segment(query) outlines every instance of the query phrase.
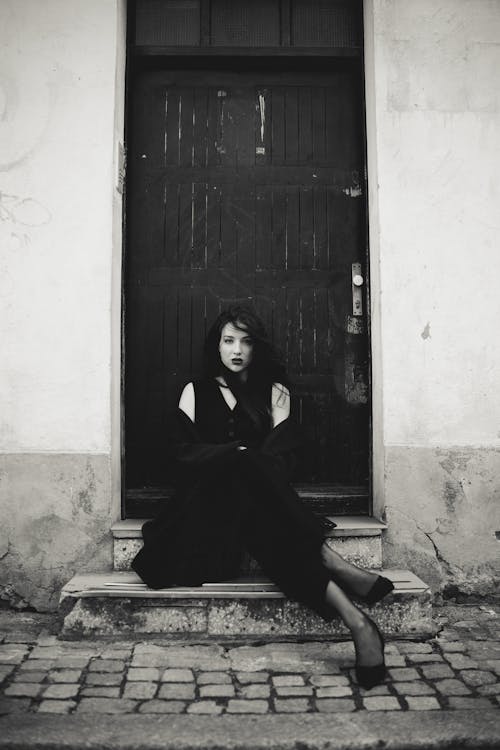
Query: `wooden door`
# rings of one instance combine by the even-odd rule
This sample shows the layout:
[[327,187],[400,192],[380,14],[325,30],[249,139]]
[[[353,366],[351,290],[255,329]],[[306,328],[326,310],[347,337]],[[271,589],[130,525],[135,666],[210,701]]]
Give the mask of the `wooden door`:
[[[294,409],[306,437],[306,447],[296,479],[300,483],[335,486],[367,498],[369,455],[368,341],[365,315],[353,314],[353,264],[359,263],[366,276],[366,248],[362,106],[359,73],[344,66],[330,72],[230,73],[222,71],[144,71],[134,83],[129,144],[128,233],[126,276],[126,352],[125,385],[126,485],[130,499],[161,496],[171,481],[172,469],[164,459],[164,438],[169,411],[175,407],[182,385],[200,373],[201,350],[207,328],[224,305],[236,300],[253,304],[285,356],[294,387]],[[140,502],[131,509],[143,516]],[[369,511],[366,502],[357,512]]]

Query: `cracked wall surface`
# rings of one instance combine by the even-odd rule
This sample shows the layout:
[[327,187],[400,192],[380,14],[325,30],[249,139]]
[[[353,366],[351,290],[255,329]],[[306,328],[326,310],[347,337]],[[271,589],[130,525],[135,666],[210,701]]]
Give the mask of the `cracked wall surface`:
[[110,527],[113,520],[110,507],[110,461],[107,455],[2,454],[0,458],[0,573],[0,599],[14,607],[32,607],[40,611],[55,609],[58,603],[60,589],[76,571],[110,569],[112,562],[112,547]]
[[387,520],[389,525],[384,546],[384,564],[390,567],[409,567],[428,583],[434,592],[474,594],[484,595],[498,593],[498,582],[500,578],[500,545],[495,532],[500,529],[500,448],[487,449],[475,447],[446,448],[396,447],[387,448],[386,461]]

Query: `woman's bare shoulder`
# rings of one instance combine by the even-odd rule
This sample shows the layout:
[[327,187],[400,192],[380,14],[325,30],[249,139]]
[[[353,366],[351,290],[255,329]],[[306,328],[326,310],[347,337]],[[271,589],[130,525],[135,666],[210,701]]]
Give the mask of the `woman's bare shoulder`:
[[286,419],[287,419],[290,413],[290,394],[287,387],[280,383],[274,383],[272,387],[271,401],[273,425],[274,427]]
[[179,407],[191,420],[194,424],[195,418],[195,395],[194,386],[193,382],[188,382],[185,386],[181,394],[179,401]]
[[290,401],[290,393],[288,388],[280,383],[273,383],[272,390],[272,404],[282,405]]

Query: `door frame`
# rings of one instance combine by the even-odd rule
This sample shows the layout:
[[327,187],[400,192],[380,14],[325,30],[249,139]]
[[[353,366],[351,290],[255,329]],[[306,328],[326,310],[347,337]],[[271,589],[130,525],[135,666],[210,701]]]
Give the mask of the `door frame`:
[[[378,196],[377,191],[377,152],[374,0],[363,0],[363,49],[361,70],[364,80],[365,173],[367,240],[366,252],[367,300],[368,350],[369,360],[371,413],[369,427],[370,453],[370,515],[383,519],[385,507],[382,365],[379,260],[380,256]],[[126,212],[126,201],[120,204],[121,226],[117,219],[117,211],[113,205],[115,230],[113,234],[113,295],[111,357],[112,368],[111,387],[111,434],[112,516],[117,520],[125,517],[123,496],[125,461],[124,442],[124,368],[125,364],[124,335],[125,292],[124,275]],[[119,30],[117,36],[117,68],[115,134],[115,163],[119,165],[119,146],[121,138],[126,139],[127,106],[126,97],[128,70],[128,45],[123,44],[127,17],[127,0],[119,0],[118,9]],[[326,57],[324,50],[319,56]]]

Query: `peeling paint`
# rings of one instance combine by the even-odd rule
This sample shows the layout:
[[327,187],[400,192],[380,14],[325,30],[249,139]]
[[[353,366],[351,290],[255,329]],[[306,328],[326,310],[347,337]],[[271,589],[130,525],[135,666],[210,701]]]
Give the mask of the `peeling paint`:
[[431,338],[430,329],[430,324],[431,323],[427,322],[421,334],[421,338],[424,340]]

